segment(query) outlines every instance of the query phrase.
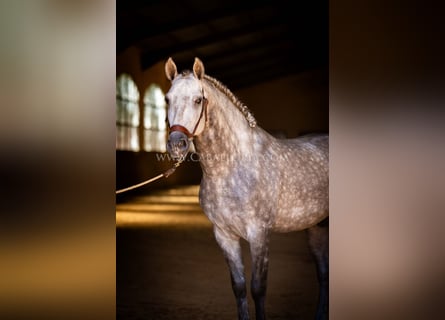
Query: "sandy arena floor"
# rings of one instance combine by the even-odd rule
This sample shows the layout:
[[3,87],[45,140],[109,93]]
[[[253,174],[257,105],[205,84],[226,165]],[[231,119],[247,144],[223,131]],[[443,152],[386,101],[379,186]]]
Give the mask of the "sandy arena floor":
[[[159,192],[142,197],[138,197],[117,205],[116,218],[117,312],[117,319],[170,319],[210,319],[215,320],[236,319],[236,306],[230,283],[229,273],[221,251],[214,240],[211,225],[199,207],[197,195],[198,186],[190,186]],[[315,267],[306,242],[306,235],[303,231],[284,234],[274,234],[271,239],[269,275],[266,302],[267,319],[314,319],[318,292]],[[250,272],[250,259],[247,244],[243,242],[244,260],[247,272]],[[251,318],[254,318],[253,303],[249,296]]]

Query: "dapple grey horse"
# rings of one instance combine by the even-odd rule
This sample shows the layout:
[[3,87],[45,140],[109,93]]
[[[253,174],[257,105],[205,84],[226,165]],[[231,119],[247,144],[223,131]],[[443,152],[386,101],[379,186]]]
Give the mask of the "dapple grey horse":
[[236,298],[239,319],[249,319],[244,269],[240,244],[240,237],[249,243],[252,261],[251,293],[255,303],[256,319],[266,319],[264,305],[267,285],[269,236],[271,232],[284,232],[308,230],[309,246],[315,258],[320,289],[316,319],[327,318],[328,308],[328,229],[327,225],[328,209],[328,135],[313,135],[290,139],[277,139],[258,126],[254,117],[247,107],[222,83],[206,74],[202,62],[196,57],[192,71],[178,72],[175,64],[170,57],[165,65],[166,76],[171,82],[171,87],[166,96],[170,132],[166,149],[175,160],[187,156],[192,139],[200,161],[203,174],[199,195],[200,205],[214,227],[214,234],[229,266],[233,290]]

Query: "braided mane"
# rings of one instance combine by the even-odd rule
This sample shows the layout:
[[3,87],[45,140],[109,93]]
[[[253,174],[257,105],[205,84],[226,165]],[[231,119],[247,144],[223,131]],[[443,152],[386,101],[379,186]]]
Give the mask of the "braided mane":
[[219,81],[214,78],[209,76],[205,73],[203,78],[209,82],[216,88],[227,96],[231,101],[241,112],[244,116],[248,122],[250,127],[254,128],[257,124],[256,120],[253,115],[245,104],[240,101],[226,86]]

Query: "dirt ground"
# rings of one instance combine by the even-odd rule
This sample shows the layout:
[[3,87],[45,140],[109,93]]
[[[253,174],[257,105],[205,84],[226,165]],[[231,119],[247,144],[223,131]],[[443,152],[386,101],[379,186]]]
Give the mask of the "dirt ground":
[[[116,255],[117,279],[117,319],[211,319],[237,319],[235,300],[232,292],[228,270],[221,251],[214,239],[211,225],[197,204],[196,186],[133,199],[117,205]],[[271,240],[268,284],[266,302],[267,319],[314,319],[318,293],[315,265],[307,246],[306,235],[303,231],[283,234],[273,234]],[[250,260],[247,243],[242,242],[246,272],[250,272]],[[251,316],[254,319],[253,302],[249,296]]]

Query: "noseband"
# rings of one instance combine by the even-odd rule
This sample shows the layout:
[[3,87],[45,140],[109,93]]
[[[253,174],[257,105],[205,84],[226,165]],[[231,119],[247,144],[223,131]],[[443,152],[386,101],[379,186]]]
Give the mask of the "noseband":
[[202,91],[203,94],[202,99],[202,106],[200,115],[196,124],[194,127],[192,132],[191,132],[186,128],[184,126],[176,124],[168,128],[170,132],[178,131],[184,133],[189,139],[190,141],[195,135],[196,131],[203,116],[204,116],[205,120],[206,123],[207,121],[207,106],[208,102],[207,98],[205,98],[203,90]]

